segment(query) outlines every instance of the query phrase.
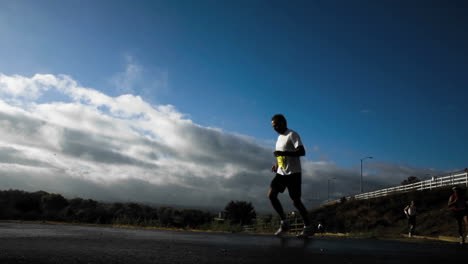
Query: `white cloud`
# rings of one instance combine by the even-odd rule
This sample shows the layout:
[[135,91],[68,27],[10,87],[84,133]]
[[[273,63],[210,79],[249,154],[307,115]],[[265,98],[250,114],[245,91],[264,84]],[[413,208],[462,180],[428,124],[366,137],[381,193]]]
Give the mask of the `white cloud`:
[[[237,191],[224,186],[224,179],[234,179],[243,173],[249,173],[258,180],[264,179],[265,183],[256,185],[263,189],[270,175],[261,170],[270,165],[270,150],[260,146],[246,136],[224,133],[221,129],[198,126],[177,111],[173,105],[151,105],[138,96],[126,94],[114,98],[96,90],[80,86],[71,77],[62,75],[42,75],[38,74],[31,78],[20,76],[8,76],[1,74],[0,79],[0,92],[2,96],[0,100],[0,145],[4,150],[3,170],[11,170],[11,176],[20,173],[33,177],[37,174],[35,169],[39,167],[36,183],[46,170],[47,175],[64,179],[80,179],[87,182],[105,186],[115,185],[124,180],[146,182],[155,188],[180,188],[202,192],[204,197],[222,196],[223,191],[238,193],[233,197],[226,197],[226,203],[230,199],[241,199],[247,188],[243,188]],[[58,102],[38,103],[37,99],[48,89],[54,89],[69,97],[72,102]],[[185,202],[195,205],[197,201],[189,198],[185,201],[178,199],[172,202],[181,204]],[[34,96],[25,97],[27,90],[36,92]],[[134,194],[128,192],[126,199],[130,199]],[[13,98],[21,104],[11,103]],[[14,159],[21,160],[20,164],[15,163]],[[31,186],[25,183],[17,187]],[[15,158],[6,153],[15,153]],[[52,185],[38,184],[52,188]],[[113,189],[107,189],[111,194]],[[189,196],[189,192],[184,197]]]
[[[274,160],[271,149],[259,143],[264,141],[247,136],[225,132],[218,128],[204,127],[194,123],[172,105],[151,105],[141,97],[129,94],[113,97],[91,88],[82,87],[70,77],[63,75],[37,74],[30,78],[16,75],[8,76],[0,73],[0,185],[4,188],[14,188],[34,191],[39,189],[98,199],[166,203],[197,207],[209,205],[220,209],[231,200],[249,200],[260,210],[271,210],[266,194],[273,174],[269,170]],[[327,197],[323,192],[326,188],[327,178],[335,177],[334,197],[347,195],[358,189],[359,170],[353,169],[344,169],[328,161],[314,162],[304,159],[303,166],[304,200],[314,196]],[[368,168],[379,171],[379,175],[366,175],[368,186],[385,186],[392,183],[392,173],[416,173],[418,169],[407,168],[406,172],[399,167],[388,164],[372,167],[369,163]],[[68,97],[68,102],[46,102],[37,100],[50,88]],[[291,208],[287,195],[282,195],[286,208]]]
[[143,72],[143,68],[134,61],[133,57],[129,56],[126,56],[126,63],[125,71],[117,74],[111,78],[111,83],[118,89],[120,94],[134,94],[135,92],[134,87],[137,82],[139,82],[142,77]]
[[31,78],[27,78],[19,75],[9,76],[0,73],[0,89],[1,95],[6,96],[12,99],[21,99],[34,100],[38,98],[42,93],[50,88],[50,84],[54,76],[48,75],[41,75],[37,74]]
[[110,80],[110,84],[116,88],[118,94],[138,94],[146,96],[153,95],[156,93],[167,91],[169,84],[169,74],[167,70],[161,69],[148,69],[139,64],[131,55],[125,55],[125,70],[114,75]]

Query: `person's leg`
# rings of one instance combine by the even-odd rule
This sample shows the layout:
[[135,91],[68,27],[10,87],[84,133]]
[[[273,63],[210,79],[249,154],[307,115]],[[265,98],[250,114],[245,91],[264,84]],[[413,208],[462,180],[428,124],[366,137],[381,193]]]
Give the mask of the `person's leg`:
[[268,197],[273,207],[278,214],[281,220],[284,221],[286,220],[285,214],[282,206],[278,198],[278,191],[276,191],[271,188],[270,188],[268,192]]
[[462,238],[463,234],[463,219],[459,217],[457,217],[456,220],[457,220],[458,232],[459,236],[461,236]]
[[408,237],[412,237],[412,229],[411,220],[411,216],[408,216],[407,222],[408,230],[409,230]]
[[411,218],[410,230],[411,234],[415,234],[414,233],[416,222],[416,217],[414,216],[409,217]]
[[286,218],[283,208],[278,198],[278,193],[284,191],[284,189],[282,183],[281,183],[283,178],[282,178],[277,175],[273,180],[271,184],[270,189],[268,192],[268,197],[273,207],[278,214],[281,220],[279,228],[274,234],[278,236],[285,233],[289,230],[289,225]]
[[290,180],[288,184],[288,189],[289,195],[292,200],[294,205],[298,210],[304,222],[305,227],[306,226],[310,226],[310,222],[307,211],[301,199],[301,173],[296,173],[298,174],[294,174],[290,175]]
[[468,229],[468,216],[464,215],[466,216],[463,217],[464,225],[465,228],[462,236],[463,236],[467,235]]
[[314,234],[313,228],[310,224],[309,216],[305,207],[301,200],[300,195],[296,196],[294,195],[298,193],[291,192],[291,190],[289,190],[292,199],[295,207],[296,207],[300,214],[303,220],[304,224],[304,228],[303,228],[302,232],[297,235],[298,238],[307,238],[310,236]]
[[308,214],[306,209],[303,203],[302,202],[300,196],[298,199],[297,197],[293,199],[294,206],[297,208],[304,222],[305,227],[306,226],[310,226],[310,222]]

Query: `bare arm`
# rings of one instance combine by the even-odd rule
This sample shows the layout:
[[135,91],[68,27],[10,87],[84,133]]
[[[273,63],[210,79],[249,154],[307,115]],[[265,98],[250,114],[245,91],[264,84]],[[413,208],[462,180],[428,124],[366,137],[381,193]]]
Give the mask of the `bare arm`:
[[298,146],[295,150],[291,151],[275,151],[274,154],[276,157],[279,156],[285,156],[296,157],[305,156],[305,150],[303,146],[301,145],[302,146]]
[[457,201],[457,199],[454,199],[453,196],[450,196],[448,203],[449,208],[450,207],[456,203]]
[[271,171],[276,173],[278,168],[278,163],[277,163],[273,165],[271,169]]

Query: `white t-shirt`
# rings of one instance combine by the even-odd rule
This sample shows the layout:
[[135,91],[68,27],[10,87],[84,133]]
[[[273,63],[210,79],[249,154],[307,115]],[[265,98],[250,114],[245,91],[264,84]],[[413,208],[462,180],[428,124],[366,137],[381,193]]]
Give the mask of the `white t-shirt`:
[[[279,134],[276,144],[276,151],[293,151],[300,146],[303,146],[299,134],[292,130],[287,129],[284,134]],[[282,156],[277,157],[278,165],[277,173],[281,175],[289,175],[295,173],[301,173],[301,166],[300,157]]]

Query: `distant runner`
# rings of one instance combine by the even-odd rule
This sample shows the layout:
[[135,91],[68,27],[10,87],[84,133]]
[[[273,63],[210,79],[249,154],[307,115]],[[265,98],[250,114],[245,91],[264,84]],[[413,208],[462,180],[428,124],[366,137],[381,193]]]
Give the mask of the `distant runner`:
[[413,201],[411,201],[409,205],[407,205],[404,209],[404,211],[407,217],[408,221],[409,232],[408,236],[411,237],[414,235],[415,228],[416,224],[416,209],[415,202]]
[[[455,219],[456,219],[457,223],[459,236],[460,240],[460,244],[464,244],[465,242],[465,233],[468,227],[468,214],[466,206],[466,202],[465,195],[461,194],[459,188],[455,186],[456,187],[452,187],[453,193],[450,197],[448,203],[448,207],[452,210],[452,214]],[[463,228],[463,221],[465,225],[465,228]]]
[[287,187],[289,195],[300,214],[304,223],[304,227],[302,231],[297,237],[302,238],[306,238],[314,233],[305,207],[301,200],[301,166],[300,157],[305,155],[305,150],[299,135],[294,131],[287,128],[287,122],[285,118],[282,114],[277,114],[272,117],[271,123],[273,128],[279,135],[276,144],[274,155],[277,159],[277,163],[272,166],[272,170],[276,175],[271,182],[268,196],[274,209],[279,214],[281,221],[280,226],[275,235],[281,235],[289,230],[289,225],[281,204],[278,198],[278,194],[283,192]]

